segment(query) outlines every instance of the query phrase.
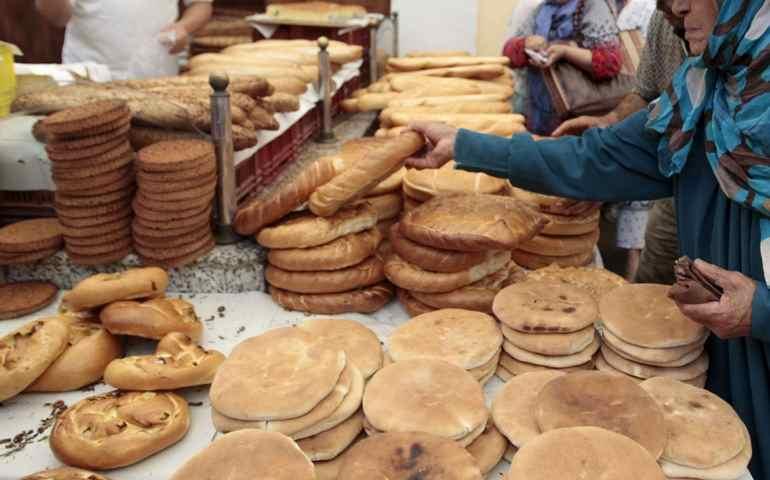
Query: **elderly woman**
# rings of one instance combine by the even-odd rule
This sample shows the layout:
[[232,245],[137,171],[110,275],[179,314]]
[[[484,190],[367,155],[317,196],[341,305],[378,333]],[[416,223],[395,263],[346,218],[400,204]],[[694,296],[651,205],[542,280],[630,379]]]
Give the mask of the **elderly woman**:
[[674,0],[674,12],[683,19],[692,56],[679,69],[669,90],[656,101],[651,112],[644,110],[607,129],[590,129],[582,136],[535,142],[529,135],[517,135],[509,139],[484,135],[434,124],[414,126],[435,146],[425,157],[409,159],[414,167],[437,167],[453,156],[459,168],[509,178],[515,185],[538,192],[585,200],[618,201],[675,197],[681,253],[697,259],[698,268],[725,290],[719,302],[679,306],[684,314],[715,332],[709,344],[711,363],[707,387],[732,404],[750,430],[755,452],[750,468],[755,479],[770,479],[770,291],[767,284],[770,273],[770,61],[770,14],[762,0],[700,0]]

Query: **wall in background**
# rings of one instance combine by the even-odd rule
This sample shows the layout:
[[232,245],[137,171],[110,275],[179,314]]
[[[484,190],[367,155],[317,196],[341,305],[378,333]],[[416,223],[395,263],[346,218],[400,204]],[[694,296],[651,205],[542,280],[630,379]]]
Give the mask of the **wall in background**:
[[509,22],[512,12],[519,0],[478,0],[478,17],[477,50],[479,55],[490,56],[500,55],[504,43]]
[[391,0],[392,9],[400,13],[400,43],[401,53],[417,50],[449,49],[454,50],[466,50],[475,54],[476,47],[478,8],[478,0]]

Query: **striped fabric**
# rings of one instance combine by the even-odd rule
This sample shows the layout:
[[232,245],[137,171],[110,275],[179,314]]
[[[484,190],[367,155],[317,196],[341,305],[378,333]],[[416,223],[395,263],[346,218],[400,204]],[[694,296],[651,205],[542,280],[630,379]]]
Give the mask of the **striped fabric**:
[[655,103],[647,127],[663,135],[658,149],[659,167],[664,175],[671,176],[681,172],[688,158],[696,130],[701,125],[705,127],[707,159],[726,197],[760,213],[761,242],[760,248],[766,283],[770,284],[770,30],[770,0],[725,0],[721,6],[716,25],[705,52],[700,56],[687,59],[675,75],[672,85]]

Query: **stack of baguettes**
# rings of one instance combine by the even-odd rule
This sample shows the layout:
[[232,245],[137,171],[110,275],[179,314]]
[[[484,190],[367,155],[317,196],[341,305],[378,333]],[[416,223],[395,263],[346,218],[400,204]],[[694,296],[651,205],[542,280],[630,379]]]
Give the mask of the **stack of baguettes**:
[[133,151],[127,137],[132,114],[124,101],[100,101],[53,113],[42,121],[50,140],[45,147],[53,166],[52,173],[56,186],[55,207],[61,226],[67,252],[72,262],[82,265],[98,265],[119,261],[132,251],[132,242],[130,228],[132,211],[131,202],[134,192]]
[[667,295],[668,286],[649,284],[628,284],[607,293],[600,301],[603,343],[601,353],[597,358],[597,369],[623,374],[639,382],[654,377],[668,377],[701,387],[705,384],[709,359],[703,347],[709,335],[705,328],[684,316],[673,301]]
[[601,343],[594,326],[599,317],[599,309],[596,301],[589,291],[568,284],[551,281],[528,280],[507,287],[499,292],[495,298],[493,306],[494,314],[500,322],[505,340],[503,344],[504,353],[501,357],[501,367],[497,374],[506,379],[522,372],[552,369],[561,371],[590,370],[594,368],[594,356],[599,349]]
[[[417,133],[408,133],[396,138],[381,140],[360,140],[345,146],[339,157],[323,157],[263,198],[258,198],[236,214],[235,227],[242,234],[257,234],[257,241],[269,250],[266,277],[274,300],[287,309],[322,314],[336,314],[350,312],[370,313],[380,309],[392,298],[393,289],[385,280],[382,263],[378,251],[390,221],[401,212],[401,195],[392,192],[400,188],[400,173],[404,160],[422,148],[424,141]],[[293,212],[305,204],[309,205],[310,212]]]
[[[414,316],[442,307],[452,307],[489,312],[494,294],[505,284],[516,280],[521,271],[511,260],[511,250],[538,233],[546,222],[539,214],[517,200],[506,196],[483,194],[457,194],[437,196],[405,214],[398,225],[391,227],[391,251],[386,256],[385,273],[389,280],[399,287],[399,298],[410,315]],[[426,300],[441,307],[432,307],[417,298]]]
[[132,227],[135,249],[145,263],[171,268],[179,267],[193,262],[213,249],[214,243],[211,227],[212,202],[217,182],[216,164],[213,145],[203,140],[177,140],[156,143],[139,151],[137,158],[137,175],[138,191],[133,204],[136,215]]
[[220,433],[251,429],[281,433],[294,439],[305,454],[321,468],[341,454],[357,439],[363,428],[363,416],[360,411],[366,380],[380,368],[382,363],[382,350],[376,335],[365,327],[349,320],[309,320],[296,328],[279,328],[240,343],[217,371],[210,392],[213,424]]
[[569,215],[551,213],[553,209],[572,201],[567,199],[534,193],[511,187],[511,195],[541,212],[549,221],[541,233],[529,241],[522,243],[513,253],[513,259],[521,266],[531,270],[539,269],[554,264],[563,267],[575,267],[588,265],[593,261],[594,253],[600,234],[599,224],[600,218],[600,209],[598,204],[575,204],[580,208]]

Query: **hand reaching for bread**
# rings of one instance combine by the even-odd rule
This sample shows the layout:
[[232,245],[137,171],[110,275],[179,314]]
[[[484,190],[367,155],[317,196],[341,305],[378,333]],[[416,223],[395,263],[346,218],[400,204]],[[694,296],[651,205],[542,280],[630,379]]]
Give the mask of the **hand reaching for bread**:
[[445,124],[440,123],[417,122],[410,125],[410,129],[424,136],[426,140],[425,154],[421,157],[411,157],[406,160],[406,165],[413,168],[422,169],[432,168],[436,169],[439,168],[454,158],[454,146],[458,130]]

